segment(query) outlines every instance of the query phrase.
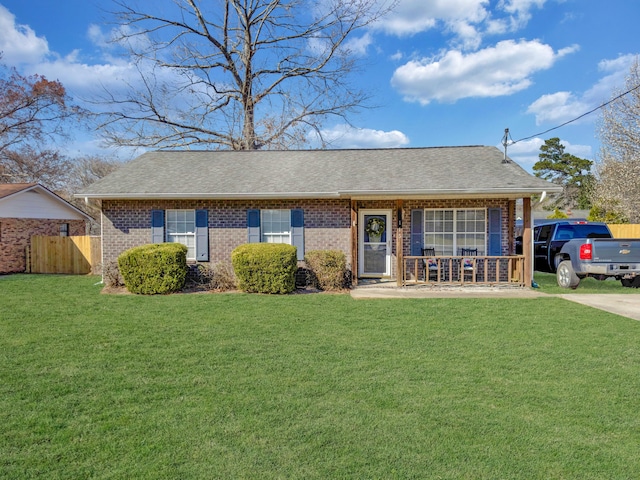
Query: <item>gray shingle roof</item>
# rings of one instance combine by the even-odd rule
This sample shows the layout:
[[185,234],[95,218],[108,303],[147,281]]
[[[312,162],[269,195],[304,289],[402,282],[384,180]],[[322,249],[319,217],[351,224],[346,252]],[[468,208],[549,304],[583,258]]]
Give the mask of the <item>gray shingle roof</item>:
[[468,146],[395,149],[263,151],[157,151],[144,154],[77,195],[90,198],[118,199],[173,198],[261,198],[402,197],[479,196],[512,197],[559,191],[559,187],[529,174],[514,162],[503,163],[503,152],[494,147]]

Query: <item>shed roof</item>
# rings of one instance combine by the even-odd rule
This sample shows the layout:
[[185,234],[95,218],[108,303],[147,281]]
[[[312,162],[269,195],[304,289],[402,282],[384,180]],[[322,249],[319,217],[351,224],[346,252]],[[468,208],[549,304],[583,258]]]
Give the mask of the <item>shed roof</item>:
[[147,152],[91,186],[77,196],[100,199],[151,199],[222,198],[226,199],[287,198],[376,198],[399,197],[405,198],[480,197],[485,196],[514,198],[536,194],[559,191],[559,187],[529,174],[513,161],[504,162],[504,155],[498,148],[484,146],[391,149],[255,151],[159,151]]
[[[47,198],[50,203],[69,211],[73,212],[87,221],[93,220],[89,215],[62,198],[44,186],[37,183],[12,183],[10,184],[0,184],[0,209],[4,205],[10,204],[17,198],[21,197],[29,192],[41,193]],[[41,209],[37,205],[31,208]],[[38,213],[46,214],[39,209]],[[44,217],[36,216],[35,218],[46,218]]]
[[36,183],[12,183],[8,184],[0,184],[0,199],[31,188],[37,185]]

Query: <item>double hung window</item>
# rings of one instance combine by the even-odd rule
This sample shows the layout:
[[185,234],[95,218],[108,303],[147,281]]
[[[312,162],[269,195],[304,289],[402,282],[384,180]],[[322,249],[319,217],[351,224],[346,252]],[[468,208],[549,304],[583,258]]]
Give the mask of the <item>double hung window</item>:
[[195,232],[196,228],[195,221],[195,210],[166,210],[166,241],[180,243],[187,247],[187,259],[192,260],[196,259],[196,237]]
[[287,209],[271,210],[261,210],[261,233],[262,237],[261,241],[267,243],[280,243],[291,244],[291,211]]
[[297,248],[297,256],[298,260],[304,260],[304,213],[302,209],[249,209],[247,213],[248,239],[249,243],[280,243],[289,244]]

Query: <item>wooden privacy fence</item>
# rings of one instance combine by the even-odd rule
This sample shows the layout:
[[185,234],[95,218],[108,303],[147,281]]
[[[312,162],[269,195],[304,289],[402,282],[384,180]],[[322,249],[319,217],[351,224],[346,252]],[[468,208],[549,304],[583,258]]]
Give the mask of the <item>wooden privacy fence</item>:
[[31,236],[31,246],[27,248],[27,272],[32,273],[81,274],[96,273],[101,260],[101,246],[100,237],[94,236],[72,236],[68,237],[56,236]]
[[614,238],[640,238],[640,224],[608,224],[608,226],[611,231]]

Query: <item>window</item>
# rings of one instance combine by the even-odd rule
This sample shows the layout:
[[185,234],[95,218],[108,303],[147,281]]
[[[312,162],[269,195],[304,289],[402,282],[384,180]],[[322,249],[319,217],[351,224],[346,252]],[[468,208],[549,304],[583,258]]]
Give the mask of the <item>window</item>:
[[280,243],[291,244],[291,212],[288,210],[261,210],[261,234],[262,238],[261,241],[267,243]]
[[297,248],[297,256],[298,260],[304,260],[304,213],[302,209],[267,209],[261,210],[255,209],[247,210],[247,231],[249,243],[282,243],[289,244]]
[[59,230],[60,236],[65,237],[69,236],[69,224],[67,223],[62,223],[64,224],[60,224]]
[[166,241],[180,243],[187,247],[187,259],[194,260],[196,257],[196,237],[195,232],[196,228],[195,221],[195,210],[166,210]]
[[424,246],[435,248],[436,255],[459,255],[462,248],[468,248],[477,249],[479,255],[485,255],[486,249],[486,209],[461,209],[459,210],[425,210],[424,221],[425,228],[424,233]]

